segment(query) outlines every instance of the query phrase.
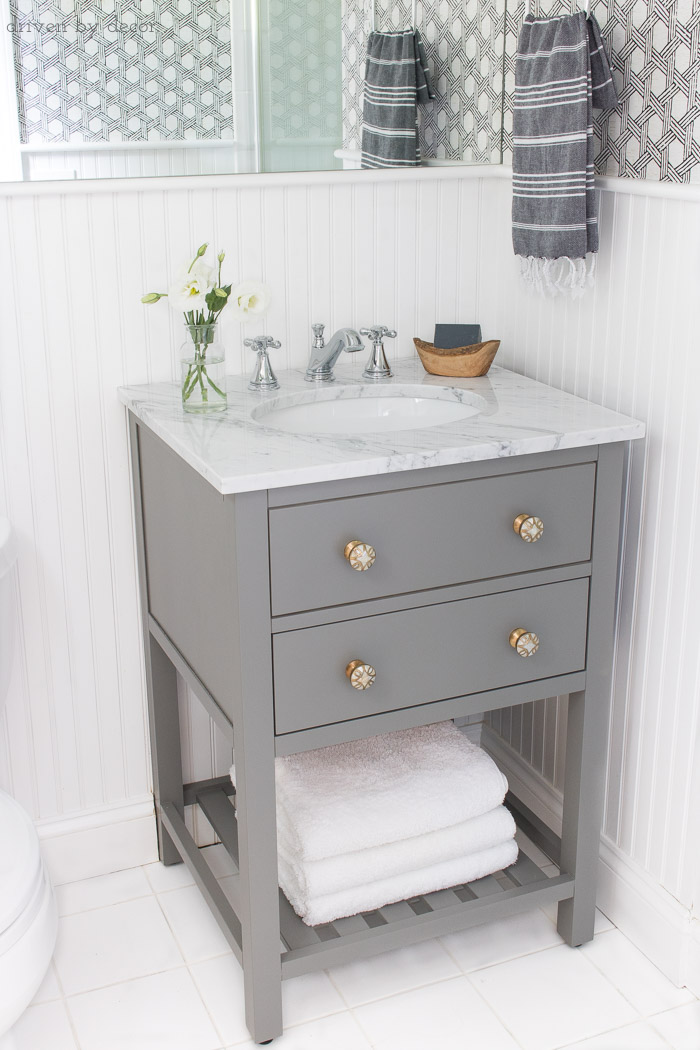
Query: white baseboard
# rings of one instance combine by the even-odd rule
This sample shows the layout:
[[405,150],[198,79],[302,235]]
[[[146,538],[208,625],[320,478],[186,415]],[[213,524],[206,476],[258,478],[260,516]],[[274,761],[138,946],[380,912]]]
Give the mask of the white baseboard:
[[41,849],[54,885],[59,885],[149,863],[158,859],[157,840],[153,799],[150,795],[67,817],[39,821],[36,826],[41,843]]
[[[700,993],[700,922],[691,921],[690,911],[660,885],[642,868],[605,835],[601,835],[601,844],[597,899],[600,910],[677,986],[687,985],[696,995]],[[513,793],[556,832],[560,834],[562,817],[562,794],[535,770],[493,730],[485,726],[482,735],[482,745],[492,756],[507,777]]]
[[697,919],[692,919],[690,925],[690,932],[688,940],[688,948],[686,966],[686,984],[696,997],[700,998],[700,921]]

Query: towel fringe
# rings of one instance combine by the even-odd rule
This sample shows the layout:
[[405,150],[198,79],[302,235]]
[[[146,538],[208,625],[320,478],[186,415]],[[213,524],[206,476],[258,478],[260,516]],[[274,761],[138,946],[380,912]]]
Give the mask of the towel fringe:
[[523,280],[533,288],[538,294],[551,296],[566,295],[574,299],[578,298],[593,284],[596,270],[596,253],[589,253],[587,257],[574,259],[565,257],[556,259],[541,258],[532,256],[525,257],[520,256],[520,270]]

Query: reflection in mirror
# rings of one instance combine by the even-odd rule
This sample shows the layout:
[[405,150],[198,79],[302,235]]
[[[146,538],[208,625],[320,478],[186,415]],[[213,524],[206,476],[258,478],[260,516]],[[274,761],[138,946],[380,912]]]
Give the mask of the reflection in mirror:
[[0,50],[0,180],[31,180],[359,168],[365,57],[370,30],[393,33],[416,25],[424,41],[437,98],[418,108],[422,163],[500,162],[505,0],[245,0],[140,0],[139,4],[110,0],[97,6],[89,0],[1,0],[3,29]]

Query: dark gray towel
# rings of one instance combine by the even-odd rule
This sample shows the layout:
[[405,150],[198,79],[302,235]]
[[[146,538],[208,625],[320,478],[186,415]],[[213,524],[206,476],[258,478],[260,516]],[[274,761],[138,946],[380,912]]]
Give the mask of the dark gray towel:
[[[617,105],[617,97],[599,27],[594,17],[579,13],[540,20],[528,14],[521,31],[516,62],[513,124],[513,241],[515,253],[523,259],[523,276],[535,284],[553,291],[582,290],[592,276],[594,256],[598,249],[597,201],[594,184],[592,108],[608,108]],[[594,253],[587,267],[586,256]]]
[[417,103],[434,98],[430,74],[422,42],[416,29],[402,32],[388,33],[373,32],[369,35],[364,88],[362,137],[362,168],[374,168],[415,166],[420,164],[417,119]]

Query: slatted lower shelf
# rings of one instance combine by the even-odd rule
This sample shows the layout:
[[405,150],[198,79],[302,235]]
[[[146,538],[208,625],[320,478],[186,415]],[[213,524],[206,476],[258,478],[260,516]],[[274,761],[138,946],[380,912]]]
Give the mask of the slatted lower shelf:
[[[574,878],[567,874],[548,875],[541,869],[558,860],[559,839],[515,799],[508,799],[519,828],[520,854],[514,865],[474,882],[411,898],[376,910],[314,927],[305,925],[279,891],[282,976],[289,977],[371,955],[481,923],[539,905],[572,897]],[[241,930],[238,915],[238,880],[228,880],[228,896],[224,894],[174,806],[163,807],[163,821],[240,959]],[[185,804],[199,805],[238,868],[238,846],[233,787],[226,777],[185,786]],[[545,855],[545,863],[534,861]]]

